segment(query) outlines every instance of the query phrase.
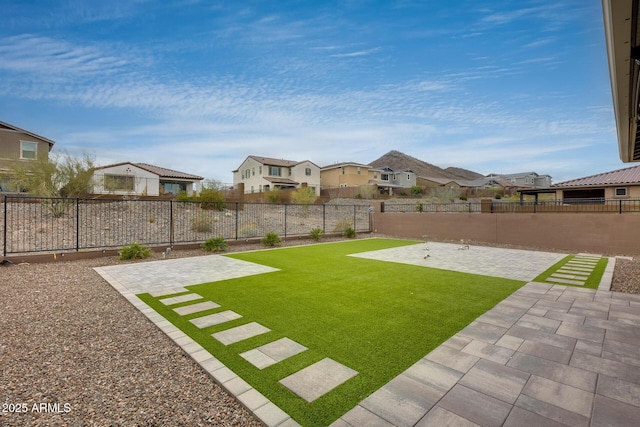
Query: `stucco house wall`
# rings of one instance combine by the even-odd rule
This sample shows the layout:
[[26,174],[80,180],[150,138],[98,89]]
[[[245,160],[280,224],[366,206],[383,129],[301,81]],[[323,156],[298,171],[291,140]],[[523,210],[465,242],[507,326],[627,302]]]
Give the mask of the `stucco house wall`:
[[[138,195],[159,196],[160,181],[159,176],[136,166],[130,163],[125,163],[96,169],[94,173],[94,186],[93,193],[98,194],[131,195]],[[133,188],[118,188],[121,182],[129,182],[133,181]]]

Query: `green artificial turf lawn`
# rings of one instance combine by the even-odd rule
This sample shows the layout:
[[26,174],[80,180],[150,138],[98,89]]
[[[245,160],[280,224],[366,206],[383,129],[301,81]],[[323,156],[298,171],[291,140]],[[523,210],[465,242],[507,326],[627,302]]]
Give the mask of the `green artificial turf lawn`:
[[[140,296],[145,302],[207,349],[228,367],[304,426],[328,425],[521,286],[525,282],[408,265],[357,258],[346,255],[419,243],[415,241],[384,239],[367,239],[335,243],[234,254],[227,256],[277,268],[278,272],[188,287],[194,292],[222,306],[218,310],[181,317],[146,293]],[[315,401],[308,403],[280,384],[278,380],[327,357],[357,371],[358,375]],[[239,356],[243,352],[287,336],[309,349],[261,371]],[[269,328],[271,332],[228,346],[223,345],[209,335],[213,333],[250,322],[257,322]],[[192,325],[187,319],[225,310],[232,310],[242,315],[240,319],[200,330]]]
[[[599,285],[605,270],[608,263],[608,257],[602,257],[598,262],[583,286],[564,284],[558,284],[564,286],[574,286],[592,289],[597,289]],[[544,282],[553,274],[570,261],[575,258],[575,255],[568,255],[546,270],[533,280],[535,282]]]

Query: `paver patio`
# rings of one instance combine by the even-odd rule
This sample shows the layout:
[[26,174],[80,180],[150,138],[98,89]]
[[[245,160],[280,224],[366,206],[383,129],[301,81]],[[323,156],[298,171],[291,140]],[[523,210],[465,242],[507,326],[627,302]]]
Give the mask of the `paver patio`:
[[[389,425],[404,426],[478,425],[498,426],[541,425],[637,425],[640,414],[640,332],[637,326],[640,319],[640,295],[629,295],[608,291],[614,264],[610,261],[599,290],[585,289],[547,283],[529,283],[494,307],[337,420],[333,426]],[[119,274],[120,266],[95,268],[99,273],[188,352],[215,378],[269,426],[298,425],[291,418],[221,364],[212,356],[135,297],[135,293],[144,292],[137,276],[163,276],[165,261],[157,264],[152,271],[141,266],[148,263],[127,265],[126,273]],[[424,258],[424,244],[401,248],[385,255],[384,261],[412,263],[500,277],[532,279],[565,255],[538,252],[472,247],[468,250],[458,250],[458,246],[430,242],[429,258]],[[166,283],[164,289],[199,283],[200,277],[189,278],[189,269],[181,269],[182,283]],[[304,378],[297,383],[314,390]],[[495,263],[495,259],[506,259],[509,266]],[[382,260],[378,252],[366,257]],[[315,374],[299,377],[310,378],[321,375],[322,369]],[[209,259],[208,266],[216,265],[216,259]],[[253,266],[248,266],[250,271],[259,271]],[[242,269],[242,265],[235,263],[234,268]],[[163,292],[155,285],[152,291]],[[174,264],[166,268],[180,268]]]

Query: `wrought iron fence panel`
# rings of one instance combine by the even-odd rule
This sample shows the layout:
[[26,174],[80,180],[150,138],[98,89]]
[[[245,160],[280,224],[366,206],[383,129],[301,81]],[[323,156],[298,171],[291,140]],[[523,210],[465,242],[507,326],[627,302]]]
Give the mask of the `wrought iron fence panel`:
[[147,245],[170,245],[182,243],[201,243],[212,237],[222,237],[228,240],[237,240],[261,237],[272,231],[283,237],[295,235],[309,235],[312,229],[320,228],[326,233],[342,232],[349,227],[361,232],[370,230],[370,207],[366,205],[299,205],[233,202],[229,203],[161,200],[137,200],[113,198],[82,199],[46,198],[5,195],[2,199],[0,222],[1,246],[4,255],[10,254],[48,252],[65,252],[104,248],[118,248],[134,242]]

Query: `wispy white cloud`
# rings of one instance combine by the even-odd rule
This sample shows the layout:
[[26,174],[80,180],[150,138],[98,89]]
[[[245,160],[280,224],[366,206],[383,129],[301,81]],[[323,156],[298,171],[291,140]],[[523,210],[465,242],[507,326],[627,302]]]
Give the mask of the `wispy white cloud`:
[[356,57],[367,56],[377,52],[380,51],[380,48],[373,48],[369,49],[351,52],[339,54],[334,54],[330,55],[331,57],[338,58],[347,58]]

